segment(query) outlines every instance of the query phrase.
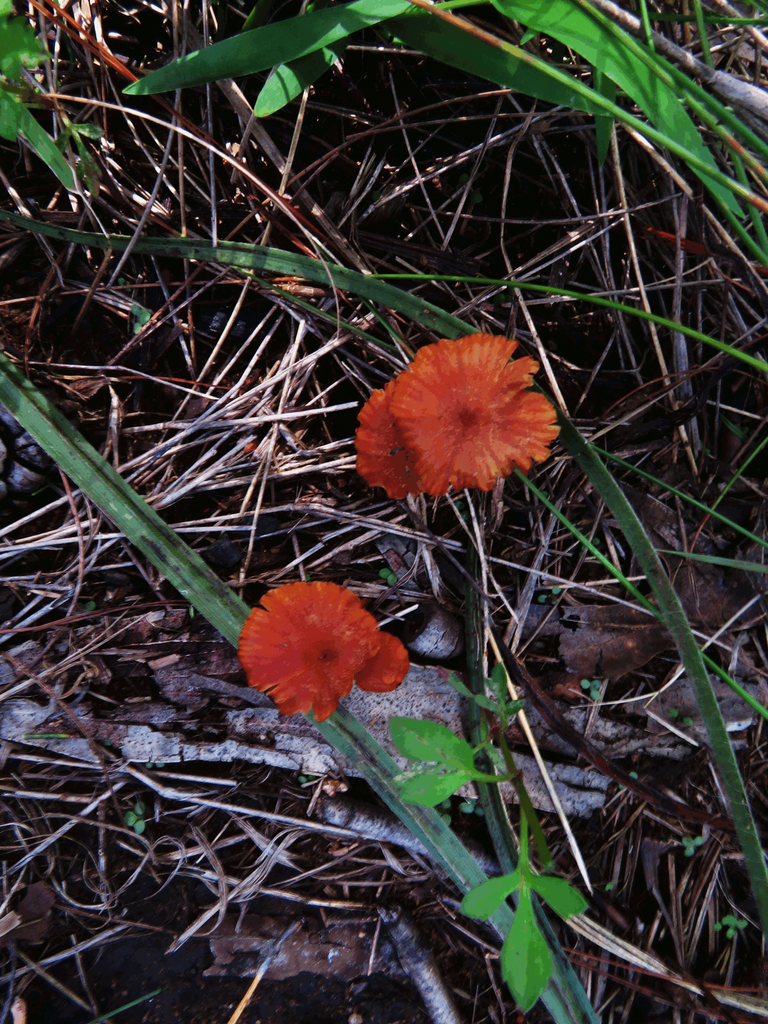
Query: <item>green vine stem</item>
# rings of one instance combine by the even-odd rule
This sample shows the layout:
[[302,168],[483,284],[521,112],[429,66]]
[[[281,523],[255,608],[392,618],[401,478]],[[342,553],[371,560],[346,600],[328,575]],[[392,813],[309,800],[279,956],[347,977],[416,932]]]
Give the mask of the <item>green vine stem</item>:
[[[518,853],[513,839],[512,824],[499,785],[478,782],[477,787],[490,837],[503,874],[511,874],[518,866]],[[474,693],[480,694],[484,692],[482,645],[484,626],[481,604],[475,589],[468,581],[465,591],[466,652],[469,688]],[[536,896],[531,894],[537,924],[545,939],[552,958],[553,970],[553,981],[559,989],[570,992],[572,997],[578,997],[584,1012],[593,1013],[590,1004],[581,1001],[580,994],[583,990],[545,912]],[[470,701],[468,711],[472,746],[478,746],[484,742],[487,726],[476,703]],[[470,577],[476,579],[478,572],[478,555],[470,544],[467,559],[467,566]],[[508,769],[519,775],[505,740],[504,742],[509,761],[504,757]],[[529,816],[521,812],[520,818],[521,842],[524,828],[527,832]],[[531,814],[537,828],[542,829],[531,805]],[[530,805],[528,793],[522,787],[522,792]],[[514,893],[511,898],[516,906],[518,897]],[[488,771],[491,764],[486,760]]]

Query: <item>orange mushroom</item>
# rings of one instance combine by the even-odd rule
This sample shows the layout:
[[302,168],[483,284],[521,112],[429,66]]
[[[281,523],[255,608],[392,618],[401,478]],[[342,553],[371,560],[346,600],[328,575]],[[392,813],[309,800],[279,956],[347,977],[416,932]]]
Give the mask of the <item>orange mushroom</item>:
[[307,583],[299,582],[278,588],[265,594],[259,607],[251,611],[240,634],[238,652],[249,685],[272,696],[281,714],[307,713],[312,710],[317,720],[321,721],[332,715],[340,698],[350,693],[354,681],[363,689],[375,692],[389,692],[401,683],[409,667],[408,654],[398,639],[379,631],[376,621],[353,592],[334,583]]
[[390,381],[383,390],[375,390],[361,410],[358,417],[360,424],[356,434],[355,444],[357,452],[357,471],[371,487],[382,486],[390,498],[401,499],[408,494],[418,494],[424,489],[415,470],[415,459],[413,454],[406,446],[405,441],[392,413],[390,404],[396,381]]
[[421,488],[431,495],[445,494],[450,486],[460,490],[468,486],[490,491],[498,477],[507,477],[516,466],[527,472],[533,461],[540,461],[549,456],[548,444],[559,434],[554,408],[544,395],[527,390],[539,365],[531,357],[509,360],[519,343],[502,336],[475,334],[456,340],[444,339],[420,349],[411,365],[395,379],[388,405],[414,464]]

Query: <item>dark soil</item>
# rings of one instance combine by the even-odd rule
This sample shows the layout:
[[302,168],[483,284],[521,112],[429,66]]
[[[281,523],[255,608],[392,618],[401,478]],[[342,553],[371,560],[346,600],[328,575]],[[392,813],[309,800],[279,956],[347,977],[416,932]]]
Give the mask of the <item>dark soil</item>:
[[[200,886],[189,882],[167,887],[162,894],[143,902],[144,914],[137,913],[141,904],[132,905],[127,916],[157,930],[138,931],[81,954],[81,968],[100,1013],[107,1015],[159,988],[155,996],[115,1015],[118,1024],[226,1024],[251,983],[249,978],[203,976],[214,960],[206,938],[193,937],[174,953],[166,953],[173,939],[198,911],[197,902],[210,903],[210,895]],[[429,1017],[414,986],[407,980],[399,981],[381,973],[346,981],[307,973],[283,980],[262,979],[239,1024],[349,1024],[350,1020],[374,1024],[429,1024]],[[28,1024],[86,1024],[94,1018],[41,978],[33,981],[23,993],[28,1005]],[[73,958],[49,969],[49,974],[82,997],[83,987]],[[250,914],[285,912],[285,903],[266,898],[252,901]]]

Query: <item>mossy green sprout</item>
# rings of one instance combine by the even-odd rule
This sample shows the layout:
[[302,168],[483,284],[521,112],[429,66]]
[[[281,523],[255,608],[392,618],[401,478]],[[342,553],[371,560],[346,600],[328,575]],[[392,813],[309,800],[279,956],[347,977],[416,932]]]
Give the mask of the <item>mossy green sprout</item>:
[[134,301],[131,307],[131,315],[134,319],[133,330],[134,335],[139,334],[147,324],[151,318],[151,312],[147,309]]
[[590,698],[594,701],[598,701],[600,697],[601,683],[598,679],[591,680],[585,679],[580,679],[580,685],[581,689],[589,692]]
[[699,847],[703,845],[704,841],[703,836],[692,837],[690,836],[683,836],[681,841],[685,852],[686,857],[693,857]]
[[[680,718],[680,711],[675,708],[668,709],[668,717],[674,721]],[[693,724],[692,717],[686,716],[681,719],[680,720],[679,724],[685,727],[691,727]]]
[[747,925],[747,921],[730,914],[725,916],[718,922],[713,925],[715,931],[720,931],[726,927],[726,938],[730,940],[734,938],[738,931],[745,929]]
[[143,817],[146,809],[140,799],[134,805],[133,810],[126,812],[125,817],[126,825],[132,828],[139,835],[143,834],[146,828],[146,822]]

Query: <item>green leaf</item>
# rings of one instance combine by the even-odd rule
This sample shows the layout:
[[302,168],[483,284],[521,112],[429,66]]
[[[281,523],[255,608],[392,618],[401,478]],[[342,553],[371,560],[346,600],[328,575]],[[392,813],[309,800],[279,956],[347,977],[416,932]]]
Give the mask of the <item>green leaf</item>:
[[[657,128],[716,170],[715,160],[703,143],[696,127],[672,88],[634,52],[647,49],[615,25],[609,33],[578,0],[492,0],[495,7],[508,17],[555,38],[577,52],[634,100]],[[741,209],[731,193],[715,181],[696,170],[712,191],[734,214],[741,215]]]
[[136,814],[132,811],[128,811],[125,815],[125,821],[127,825],[131,827],[135,824],[138,819]]
[[494,914],[503,903],[507,897],[519,887],[521,882],[520,872],[516,870],[509,874],[490,879],[466,894],[462,901],[461,908],[462,913],[469,917],[485,920]]
[[529,878],[530,885],[549,905],[559,916],[565,919],[573,915],[584,912],[588,905],[582,894],[568,883],[565,879],[548,876],[532,874]]
[[751,561],[749,562],[712,555],[683,551],[659,549],[657,553],[671,556],[684,558],[710,565],[715,565],[747,572],[768,573],[768,564]]
[[244,32],[252,30],[262,25],[267,18],[272,0],[256,0],[256,1],[246,19],[241,31]]
[[133,828],[136,833],[140,835],[143,834],[146,828],[146,822],[141,819],[137,819],[133,825]]
[[19,103],[19,124],[18,129],[33,149],[66,188],[73,191],[75,184],[72,169],[57,148],[54,141],[37,122],[25,106]]
[[[595,117],[596,143],[599,166],[603,165],[606,159],[610,145],[612,127],[614,119],[610,114],[600,114]],[[593,71],[594,86],[595,90],[614,103],[616,98],[616,84],[595,67]]]
[[18,17],[8,20],[8,15],[13,11],[13,4],[8,0],[4,0],[0,7],[0,74],[11,80],[18,80],[22,69],[36,67],[45,56],[45,50],[35,35],[32,28],[24,17]]
[[352,33],[402,13],[411,6],[407,0],[353,0],[353,2],[271,24],[240,34],[188,55],[127,86],[123,91],[132,95],[148,95],[256,73],[287,63],[343,40]]
[[21,112],[24,108],[19,95],[11,89],[7,88],[0,81],[0,137],[15,142],[20,130],[21,120]]
[[447,681],[457,693],[469,700],[474,701],[477,705],[494,714],[498,714],[499,708],[496,702],[482,694],[473,694],[464,684],[455,673],[450,673],[448,677]]
[[446,682],[459,694],[469,700],[474,700],[475,696],[463,682],[456,673],[452,672],[448,675]]
[[434,807],[441,803],[473,777],[469,772],[457,770],[441,774],[425,772],[407,779],[400,791],[401,799],[409,803],[430,807]]
[[505,703],[508,694],[507,679],[507,674],[503,664],[499,661],[493,668],[490,677],[488,681],[489,687],[495,695],[499,703]]
[[416,10],[387,22],[386,30],[393,33],[406,44],[448,65],[514,90],[550,103],[580,110],[592,114],[602,113],[602,108],[594,105],[576,89],[556,81],[542,70],[517,59],[515,55],[518,49],[507,44],[498,47],[430,14]]
[[341,57],[347,47],[347,41],[343,40],[333,45],[317,50],[288,64],[281,64],[270,77],[261,90],[254,106],[254,116],[261,117],[271,115],[285,106],[302,93],[304,89],[311,85]]
[[551,958],[544,938],[537,926],[534,916],[530,892],[526,886],[520,890],[519,901],[513,924],[501,950],[501,969],[502,975],[517,1003],[523,1011],[529,1010],[542,994],[552,971]]
[[436,762],[448,767],[460,769],[469,775],[474,773],[474,756],[472,748],[467,741],[457,736],[444,725],[426,720],[394,716],[389,719],[390,732],[394,743],[401,755],[409,759],[425,762]]
[[92,140],[98,140],[102,138],[104,134],[103,128],[92,123],[85,123],[81,124],[74,124],[72,125],[74,133]]
[[509,701],[504,705],[505,714],[509,717],[513,717],[523,710],[525,705],[525,699],[516,699],[518,700]]

